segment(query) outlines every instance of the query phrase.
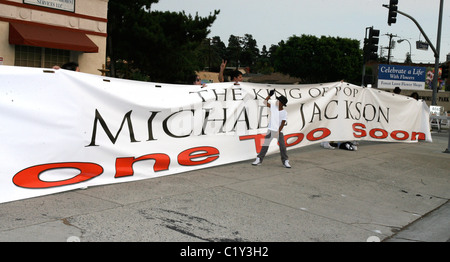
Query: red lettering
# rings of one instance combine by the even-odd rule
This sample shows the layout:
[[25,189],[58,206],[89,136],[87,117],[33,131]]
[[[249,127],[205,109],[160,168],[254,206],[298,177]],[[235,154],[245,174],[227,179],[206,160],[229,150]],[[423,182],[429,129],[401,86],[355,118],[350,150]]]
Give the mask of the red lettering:
[[[402,141],[408,140],[411,136],[411,142],[412,141],[422,140],[426,140],[426,136],[424,133],[420,132],[411,132],[411,135],[406,131],[401,130],[397,130],[390,133],[391,138],[395,140]],[[369,131],[370,138],[371,137],[377,139],[384,139],[388,137],[389,136],[389,132],[383,129],[378,128],[374,128]],[[353,123],[354,137],[356,138],[367,137],[367,133],[364,129],[367,127],[363,124],[359,123],[355,123],[354,125]]]
[[[391,136],[393,139],[401,141],[406,140],[409,138],[409,134],[405,131],[397,130],[398,131],[393,131],[391,134]],[[402,136],[400,137],[398,137],[398,134],[402,134]]]
[[[389,133],[385,130],[377,128],[370,130],[369,135],[373,138],[378,139],[382,139],[387,138],[388,134]],[[383,134],[379,135],[375,134],[378,132],[380,132]]]
[[133,164],[139,161],[147,160],[151,159],[156,161],[153,166],[153,170],[156,172],[165,170],[169,170],[170,158],[167,154],[150,154],[137,158],[132,157],[122,158],[116,158],[116,173],[115,178],[121,177],[132,176],[134,175]]
[[[219,155],[219,150],[213,147],[209,147],[205,146],[206,147],[199,147],[186,150],[182,152],[178,155],[178,162],[180,165],[187,166],[193,166],[206,164],[211,162],[219,158],[218,153]],[[202,160],[196,160],[194,159],[205,158]]]
[[[100,165],[92,163],[83,163],[70,162],[66,163],[47,164],[35,166],[25,169],[16,174],[13,179],[13,183],[19,187],[35,189],[40,189],[56,187],[74,184],[86,181],[98,176],[103,173],[103,169]],[[59,181],[44,181],[39,178],[41,174],[47,171],[55,169],[77,169],[81,172],[74,177],[70,179]]]
[[[331,134],[331,131],[329,129],[325,128],[318,128],[313,130],[307,134],[307,139],[310,141],[317,141],[323,139],[327,137]],[[318,132],[322,132],[322,134],[318,137],[313,136]]]
[[414,141],[418,140],[416,139],[421,140],[426,140],[426,137],[424,133],[420,132],[412,132],[411,140]]
[[365,130],[366,126],[364,124],[358,123],[356,123],[352,125],[354,132],[359,132],[360,134],[353,133],[355,138],[357,138],[366,137],[367,135],[366,131],[361,129],[358,129],[358,127],[364,128]]
[[[286,147],[289,147],[294,146],[300,143],[304,138],[304,134],[300,133],[296,133],[294,134],[290,134],[285,136],[285,141]],[[290,139],[291,138],[296,138],[292,143],[288,143],[288,139]]]

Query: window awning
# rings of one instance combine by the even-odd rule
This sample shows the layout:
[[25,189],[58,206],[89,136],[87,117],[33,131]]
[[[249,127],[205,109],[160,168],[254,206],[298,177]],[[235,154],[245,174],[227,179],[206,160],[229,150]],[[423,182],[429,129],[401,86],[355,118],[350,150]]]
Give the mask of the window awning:
[[9,29],[9,43],[16,45],[24,45],[41,47],[59,49],[78,51],[89,53],[98,53],[99,47],[88,38],[86,34],[79,32],[38,25],[11,22]]

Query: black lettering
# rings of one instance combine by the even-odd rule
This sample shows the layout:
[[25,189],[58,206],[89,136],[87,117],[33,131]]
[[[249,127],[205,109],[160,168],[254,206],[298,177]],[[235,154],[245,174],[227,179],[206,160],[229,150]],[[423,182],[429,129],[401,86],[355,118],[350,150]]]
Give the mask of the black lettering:
[[[242,121],[246,123],[247,130],[251,129],[250,128],[250,124],[249,121],[248,114],[245,107],[243,107],[243,108],[236,119],[236,121],[232,130],[231,130],[232,132],[235,131],[236,127],[238,123],[238,122],[242,122]],[[243,120],[239,120],[241,116],[244,112],[244,115],[245,119]]]
[[305,117],[303,109],[304,105],[303,102],[300,107],[300,116],[301,114],[302,127],[299,129],[302,130],[304,128],[306,123],[305,122]]
[[[256,93],[256,91],[254,88],[253,91],[255,95],[255,100],[258,100],[258,97],[262,99],[264,99],[267,97],[262,96],[259,94],[262,90],[263,89],[259,89]],[[267,95],[269,93],[268,89],[267,91]]]
[[202,102],[206,102],[205,98],[202,96],[201,92],[207,92],[207,90],[201,90],[203,91],[195,92],[190,92],[190,94],[195,93],[199,95],[199,96],[202,100]]
[[263,116],[264,117],[269,118],[269,113],[265,114],[263,114],[263,110],[267,108],[267,106],[263,105],[265,106],[259,106],[259,114],[258,127],[257,127],[258,129],[263,128],[269,127],[268,126],[268,121],[266,126],[261,126]]
[[[294,99],[301,99],[302,97],[301,93],[299,88],[292,88],[294,89],[290,89],[289,92],[290,97]],[[299,92],[297,94],[295,97],[292,92],[295,90]]]
[[346,102],[346,119],[350,119],[348,118],[354,119],[354,117],[352,116],[350,108],[353,102],[350,102],[350,105],[348,100],[344,101]]
[[[373,121],[375,119],[376,115],[376,110],[375,106],[374,106],[370,104],[366,104],[364,107],[363,112],[363,116],[366,121]],[[373,112],[372,118],[370,120],[368,117],[368,112],[367,108],[370,107],[371,107]]]
[[360,102],[358,102],[355,104],[355,108],[358,113],[358,116],[353,119],[357,120],[360,120],[361,116],[361,107],[362,103]]
[[211,90],[214,92],[216,99],[217,102],[219,98],[219,95],[223,95],[224,96],[224,100],[222,101],[226,101],[227,89],[224,89],[224,93],[217,93],[215,89]]
[[226,123],[227,118],[226,114],[227,110],[226,108],[223,108],[223,119],[209,119],[210,111],[213,109],[208,109],[204,108],[205,112],[205,116],[203,124],[202,131],[201,135],[206,135],[205,132],[206,126],[208,122],[222,121],[222,124],[220,128],[219,133],[224,133],[224,131],[223,129]]
[[[233,101],[239,100],[243,100],[242,95],[243,94],[238,92],[238,91],[242,91],[242,89],[240,88],[234,88],[232,89]],[[237,95],[242,97],[239,99],[235,96],[238,96]]]
[[[167,117],[163,122],[163,129],[165,133],[171,137],[178,138],[184,138],[190,136],[192,134],[193,130],[188,134],[186,135],[178,136],[174,134],[169,130],[168,126],[168,122],[170,119],[170,118],[179,113],[184,112],[186,111],[182,110],[177,112],[176,112]],[[194,111],[193,109],[189,111],[191,111],[194,116],[195,113],[195,109]]]
[[337,119],[338,117],[337,113],[336,116],[332,117],[328,116],[327,112],[328,110],[329,105],[333,102],[335,102],[337,107],[338,103],[338,101],[337,100],[333,100],[331,101],[327,104],[327,105],[325,109],[324,116],[327,119]]
[[158,111],[153,111],[151,112],[152,114],[148,120],[148,131],[149,137],[147,141],[157,140],[153,137],[152,125],[151,123],[158,113],[161,113]]
[[310,123],[312,123],[316,114],[317,115],[319,116],[319,121],[322,121],[321,110],[317,104],[315,103],[314,102],[314,107]]
[[103,129],[112,143],[115,144],[120,133],[125,123],[127,121],[130,136],[130,140],[132,143],[136,142],[140,142],[135,139],[134,132],[132,124],[131,117],[132,110],[125,114],[120,127],[116,135],[117,136],[113,136],[105,121],[96,108],[94,123],[92,136],[91,141],[91,143],[86,147],[93,146],[99,146],[97,145],[96,144],[97,124],[99,121]]
[[385,108],[387,109],[386,113],[386,115],[383,111],[381,107],[379,107],[379,112],[378,121],[379,123],[381,119],[381,115],[382,115],[386,122],[387,123],[389,123],[390,108]]

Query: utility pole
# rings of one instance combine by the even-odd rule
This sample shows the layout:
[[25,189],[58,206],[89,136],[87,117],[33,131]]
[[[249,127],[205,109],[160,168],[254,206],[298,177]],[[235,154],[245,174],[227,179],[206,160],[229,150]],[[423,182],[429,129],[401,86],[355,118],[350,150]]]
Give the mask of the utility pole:
[[386,34],[384,35],[389,36],[389,41],[388,56],[388,64],[390,64],[391,52],[392,48],[393,50],[392,42],[392,38],[394,37],[398,37],[397,35],[393,35],[392,33],[390,34]]

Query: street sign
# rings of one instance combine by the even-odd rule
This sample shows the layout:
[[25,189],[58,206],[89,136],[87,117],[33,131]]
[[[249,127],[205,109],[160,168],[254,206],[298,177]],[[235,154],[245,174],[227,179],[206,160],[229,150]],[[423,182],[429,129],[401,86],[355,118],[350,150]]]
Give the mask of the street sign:
[[428,51],[429,45],[428,43],[420,41],[417,41],[416,44],[416,49],[421,50]]

